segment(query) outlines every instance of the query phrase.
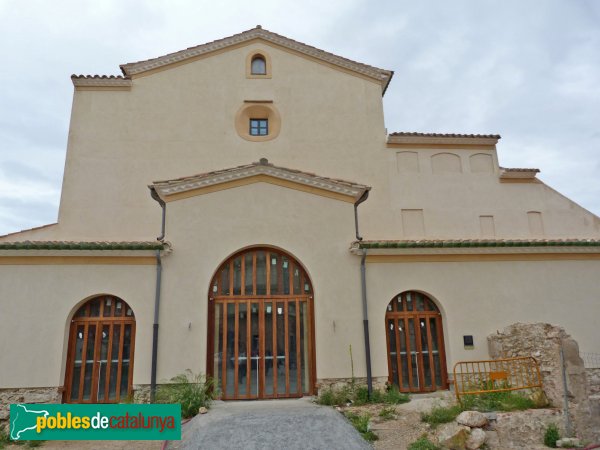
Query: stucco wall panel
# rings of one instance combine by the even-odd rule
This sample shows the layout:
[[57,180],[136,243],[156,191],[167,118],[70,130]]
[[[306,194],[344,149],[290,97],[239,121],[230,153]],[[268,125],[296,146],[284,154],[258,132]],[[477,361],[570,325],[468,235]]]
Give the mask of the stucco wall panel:
[[[376,263],[367,264],[370,326],[374,377],[387,374],[386,340],[384,319],[386,306],[393,297],[402,291],[413,290],[422,291],[437,301],[442,312],[448,369],[452,369],[454,363],[460,360],[488,359],[486,336],[513,323],[546,322],[562,326],[579,342],[582,351],[595,348],[597,344],[596,318],[600,312],[600,307],[597,274],[600,269],[600,261],[549,261],[541,262]],[[473,335],[476,347],[472,350],[463,349],[462,335]]]
[[0,284],[2,288],[0,315],[2,319],[2,338],[0,342],[0,388],[37,387],[58,386],[63,384],[64,378],[70,318],[84,300],[99,294],[112,294],[125,300],[133,309],[136,319],[136,343],[134,367],[134,383],[149,383],[155,275],[155,268],[151,266],[92,265],[80,266],[63,265],[9,266],[3,265],[0,271]]
[[354,221],[352,204],[265,183],[255,184],[211,193],[169,203],[167,207],[167,239],[173,243],[174,251],[164,262],[163,296],[165,308],[161,316],[161,327],[169,331],[161,336],[161,348],[178,348],[178,351],[159,351],[159,378],[170,376],[187,368],[205,372],[206,352],[208,293],[210,282],[216,270],[228,256],[245,247],[257,245],[274,246],[292,254],[305,268],[313,283],[315,311],[317,378],[346,377],[350,368],[349,346],[352,345],[356,375],[365,376],[364,348],[359,330],[362,322],[359,259],[348,252],[348,244],[354,237]]

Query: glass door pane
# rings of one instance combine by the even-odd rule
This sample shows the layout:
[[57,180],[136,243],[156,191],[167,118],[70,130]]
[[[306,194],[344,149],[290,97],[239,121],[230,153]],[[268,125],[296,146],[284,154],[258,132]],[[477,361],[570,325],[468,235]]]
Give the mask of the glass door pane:
[[416,343],[417,343],[416,336],[415,326],[413,318],[409,318],[408,321],[409,345],[410,347],[410,359],[411,381],[412,389],[419,389],[419,376],[418,353]]
[[130,368],[132,364],[131,357],[130,359],[131,353],[132,325],[127,323],[124,327],[125,328],[124,332],[122,353],[121,368],[120,391],[120,400],[126,399],[128,395],[129,382],[129,378]]
[[288,331],[287,335],[288,339],[288,343],[289,377],[289,393],[293,394],[298,391],[298,371],[297,344],[296,339],[297,335],[296,312],[296,302],[292,300],[287,302],[288,310]]
[[97,390],[97,400],[102,401],[107,400],[107,394],[108,394],[105,390],[107,383],[107,379],[106,377],[108,365],[108,354],[110,335],[110,325],[104,325],[102,327],[101,342],[99,366],[99,376]]
[[119,369],[119,351],[121,340],[122,324],[114,324],[113,327],[112,343],[110,361],[108,395],[109,400],[116,400],[117,394],[117,381]]
[[253,397],[257,397],[259,393],[259,387],[261,370],[260,369],[261,362],[260,351],[259,313],[259,303],[251,303],[250,312],[250,335],[251,339],[250,346],[251,349],[249,365],[250,379],[250,395]]
[[420,372],[423,377],[423,384],[422,388],[426,388],[430,389],[433,388],[433,382],[431,374],[430,355],[428,343],[428,339],[427,324],[426,318],[418,318],[419,327],[420,341],[421,347],[421,351],[419,361],[422,361],[422,366],[420,363]]
[[247,307],[246,303],[240,303],[236,304],[238,311],[238,318],[236,334],[237,339],[236,341],[237,355],[235,360],[237,372],[236,398],[239,395],[244,397],[247,393],[247,381],[249,360],[247,350],[248,344]]
[[276,363],[277,369],[277,394],[285,394],[287,385],[286,381],[288,373],[287,366],[288,368],[287,360],[286,343],[287,339],[285,325],[286,320],[285,311],[285,302],[276,302],[276,313],[277,317],[276,322],[276,340],[277,359]]
[[235,304],[231,303],[227,303],[227,325],[226,348],[226,357],[225,384],[223,391],[226,397],[233,397],[234,393],[234,374],[235,364],[234,360],[235,348]]
[[214,324],[213,335],[214,339],[213,360],[213,374],[214,378],[218,384],[218,388],[222,390],[222,375],[223,353],[223,338],[224,334],[223,325],[223,303],[217,302],[214,306]]
[[300,346],[302,370],[302,384],[301,388],[303,393],[308,393],[309,377],[309,353],[307,349],[308,347],[308,332],[309,328],[308,317],[308,308],[307,301],[300,301]]
[[71,383],[71,388],[70,401],[77,401],[79,398],[80,383],[82,364],[83,360],[82,360],[85,332],[84,325],[77,325],[75,333],[76,333],[75,340],[75,347],[73,359],[73,367]]
[[275,354],[273,346],[273,318],[274,314],[272,302],[266,302],[264,304],[264,339],[265,345],[264,356],[265,360],[264,387],[266,396],[272,396],[274,392],[273,390],[274,384],[274,356]]
[[392,383],[399,387],[399,383],[398,362],[398,354],[396,346],[396,328],[394,319],[387,319],[387,330],[389,349],[389,363],[390,361]]
[[92,390],[92,384],[94,373],[94,357],[96,333],[96,325],[88,325],[85,355],[83,394],[82,400],[91,400]]
[[442,387],[442,375],[440,355],[438,341],[438,337],[437,322],[436,318],[430,318],[430,327],[432,346],[432,350],[434,365],[435,378],[436,382],[436,386]]
[[399,349],[401,365],[402,375],[402,386],[405,390],[410,388],[409,380],[410,382],[409,374],[409,370],[410,354],[407,347],[406,332],[405,326],[404,319],[398,319],[397,322],[396,332],[399,336],[399,343],[400,341]]

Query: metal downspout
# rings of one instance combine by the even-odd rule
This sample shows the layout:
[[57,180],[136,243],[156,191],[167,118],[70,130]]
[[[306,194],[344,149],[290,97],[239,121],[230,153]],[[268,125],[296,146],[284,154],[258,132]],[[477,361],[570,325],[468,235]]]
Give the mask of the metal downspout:
[[[372,379],[372,373],[370,347],[368,312],[367,299],[366,276],[366,260],[367,250],[363,249],[360,266],[361,278],[362,307],[363,315],[363,327],[365,351],[367,374],[367,379],[368,397],[371,398],[373,386]],[[354,207],[355,219],[356,239],[361,242],[363,238],[359,235],[358,217],[358,213],[357,209],[359,204],[367,200],[370,191],[366,189],[359,199],[355,202]]]
[[[159,315],[161,294],[162,272],[161,250],[156,250],[156,279],[155,296],[154,313],[153,330],[152,351],[151,374],[151,381],[150,402],[155,403],[156,393],[157,363]],[[151,188],[151,192],[152,198],[156,200],[160,205],[162,209],[161,234],[156,240],[163,242],[165,235],[166,211],[166,203],[161,199],[153,188]]]

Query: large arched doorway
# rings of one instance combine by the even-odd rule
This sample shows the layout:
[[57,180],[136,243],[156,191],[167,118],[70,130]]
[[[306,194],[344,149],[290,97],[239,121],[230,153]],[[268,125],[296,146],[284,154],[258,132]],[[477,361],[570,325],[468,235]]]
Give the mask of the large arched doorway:
[[114,403],[126,400],[132,393],[133,362],[135,333],[135,317],[129,305],[120,298],[109,295],[102,295],[90,299],[79,308],[71,320],[63,397],[63,401],[69,403]]
[[243,250],[228,258],[217,271],[210,285],[209,296],[208,354],[207,371],[218,383],[223,399],[255,399],[297,397],[314,393],[315,377],[313,291],[311,281],[303,268],[293,257],[278,249],[260,247]]
[[410,291],[397,295],[387,306],[385,321],[387,341],[389,382],[394,384],[403,392],[425,392],[448,388],[441,313],[433,301],[425,295],[418,292]]

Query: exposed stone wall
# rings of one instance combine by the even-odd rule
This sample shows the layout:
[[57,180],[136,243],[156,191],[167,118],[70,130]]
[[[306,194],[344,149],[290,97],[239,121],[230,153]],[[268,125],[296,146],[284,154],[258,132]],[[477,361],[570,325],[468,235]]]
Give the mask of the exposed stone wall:
[[[339,389],[343,387],[351,384],[353,380],[352,378],[326,378],[322,379],[317,379],[317,388],[319,392],[325,389],[333,388],[334,389]],[[386,388],[386,384],[388,380],[387,377],[373,377],[373,388],[383,390]],[[366,385],[367,381],[366,377],[359,377],[354,379],[354,383],[360,385]]]
[[540,447],[543,442],[544,434],[550,424],[555,424],[559,429],[562,436],[564,436],[564,429],[561,410],[555,409],[536,409],[534,410],[521,411],[506,413],[498,413],[492,428],[486,432],[488,439],[487,443],[490,450],[527,449]]
[[591,395],[600,395],[600,368],[587,368],[586,372],[588,383],[588,388]]
[[61,403],[61,394],[58,387],[37,387],[35,388],[28,388],[0,389],[0,428],[7,426],[10,413],[10,404],[21,403]]
[[133,392],[134,390],[133,399],[134,403],[150,403],[150,385],[133,385]]
[[539,361],[545,394],[552,405],[558,408],[564,407],[562,370],[560,352],[561,346],[564,353],[567,380],[569,412],[571,419],[574,423],[577,434],[584,438],[591,439],[598,438],[597,434],[600,429],[600,417],[593,417],[591,410],[592,406],[589,400],[588,379],[583,362],[579,355],[578,343],[560,327],[545,323],[527,324],[516,323],[507,327],[501,332],[488,336],[489,353],[492,358],[504,358],[522,356],[533,356]]

